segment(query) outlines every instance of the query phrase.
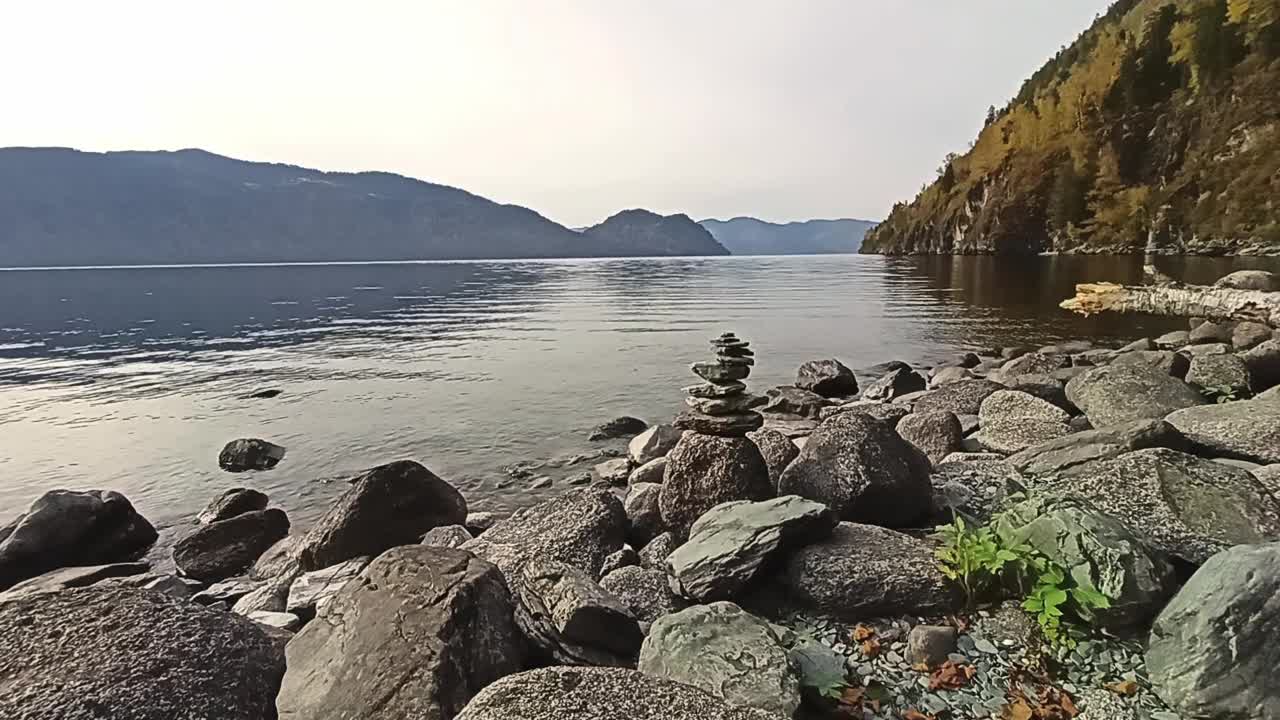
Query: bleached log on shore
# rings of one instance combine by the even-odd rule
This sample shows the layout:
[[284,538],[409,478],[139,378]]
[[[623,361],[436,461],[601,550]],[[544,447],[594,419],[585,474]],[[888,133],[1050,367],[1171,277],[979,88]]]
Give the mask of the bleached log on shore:
[[1280,293],[1228,288],[1185,285],[1132,286],[1109,283],[1087,283],[1076,285],[1077,295],[1060,303],[1061,308],[1087,315],[1104,312],[1143,313],[1168,316],[1199,317],[1217,321],[1249,321],[1265,323],[1273,327],[1280,327]]

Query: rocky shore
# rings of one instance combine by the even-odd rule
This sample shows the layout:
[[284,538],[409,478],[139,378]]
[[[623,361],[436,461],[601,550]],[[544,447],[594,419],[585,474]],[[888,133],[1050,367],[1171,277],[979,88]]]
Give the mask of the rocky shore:
[[[1280,333],[1264,325],[1192,322],[1188,330],[1105,349],[1084,341],[965,354],[927,369],[891,362],[864,383],[836,359],[815,359],[797,369],[795,384],[752,396],[744,383],[759,358],[732,333],[711,340],[714,357],[691,368],[704,382],[687,388],[687,409],[650,428],[630,417],[604,424],[595,437],[629,437],[626,453],[582,455],[557,465],[596,467],[558,479],[538,474],[545,462],[510,469],[513,478],[564,492],[506,517],[471,512],[463,493],[415,460],[369,469],[309,528],[296,528],[262,491],[233,486],[212,499],[171,551],[172,571],[140,561],[157,533],[124,496],[104,489],[51,490],[0,529],[0,717],[21,720],[78,718],[300,720],[431,718],[469,720],[905,719],[1262,720],[1280,715]],[[230,442],[217,461],[227,472],[264,471],[285,460],[284,449],[259,439]]]

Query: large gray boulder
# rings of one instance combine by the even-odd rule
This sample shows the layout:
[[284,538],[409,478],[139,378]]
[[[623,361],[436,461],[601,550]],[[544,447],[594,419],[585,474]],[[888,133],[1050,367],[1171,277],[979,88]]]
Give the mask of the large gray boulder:
[[247,512],[227,519],[200,526],[177,542],[171,551],[174,563],[183,575],[205,582],[216,582],[242,573],[249,569],[263,553],[288,534],[290,523],[283,510],[273,508],[268,510]]
[[1096,429],[1134,420],[1163,418],[1170,413],[1185,408],[1204,404],[1208,401],[1192,387],[1155,367],[1139,363],[1098,367],[1070,380],[1066,389],[1068,399],[1086,415]]
[[675,446],[684,432],[669,424],[658,424],[643,431],[630,441],[628,447],[628,453],[631,460],[636,466],[641,466],[666,456]]
[[197,516],[197,522],[202,525],[227,519],[248,512],[265,510],[269,501],[268,497],[259,491],[246,488],[231,488],[212,500]]
[[1224,354],[1193,357],[1185,381],[1189,384],[1204,391],[1212,391],[1216,393],[1228,393],[1235,397],[1247,397],[1252,391],[1252,379],[1247,366],[1241,358],[1233,354]]
[[893,427],[913,411],[910,405],[869,400],[858,400],[834,407],[824,408],[819,418],[824,421],[839,414],[850,412],[862,413],[882,421]]
[[1261,400],[1250,400],[1190,408],[1171,413],[1166,419],[1168,423],[1184,435],[1194,447],[1211,455],[1241,459],[1263,464],[1280,463],[1280,402]]
[[833,509],[842,519],[894,527],[906,526],[919,520],[929,513],[931,506],[930,465],[927,457],[903,439],[886,424],[861,413],[845,413],[825,421],[812,434],[799,455],[783,473],[778,488],[779,494],[794,494],[822,503]]
[[661,514],[665,528],[684,538],[693,523],[707,511],[721,503],[739,500],[763,500],[775,494],[766,462],[754,442],[744,437],[719,437],[688,432],[668,456],[668,463],[660,497]]
[[514,585],[524,561],[534,557],[560,561],[582,569],[594,578],[598,578],[606,558],[621,549],[626,540],[627,518],[621,501],[607,489],[590,487],[578,489],[518,512],[498,522],[478,538],[466,544],[464,548],[498,565]]
[[1242,358],[1249,369],[1254,390],[1258,392],[1280,385],[1280,337],[1262,343],[1242,354]]
[[153,526],[135,510],[125,496],[111,491],[83,491],[53,490],[42,495],[27,510],[0,528],[0,591],[18,582],[60,567],[105,564],[133,560],[149,547],[158,536]]
[[1183,354],[1169,350],[1152,350],[1150,351],[1139,351],[1122,353],[1113,361],[1112,365],[1145,365],[1154,367],[1171,376],[1180,379],[1184,379],[1190,367],[1190,358]]
[[640,623],[641,629],[647,631],[649,624],[663,616],[685,608],[689,603],[671,591],[667,574],[663,570],[634,566],[626,566],[611,572],[602,579],[600,585],[604,590],[620,600]]
[[243,472],[253,470],[265,470],[273,468],[285,457],[286,448],[260,439],[244,438],[228,442],[220,452],[218,461],[221,469],[230,472]]
[[795,384],[800,389],[810,391],[826,397],[852,396],[857,394],[859,388],[855,375],[851,370],[836,359],[807,361],[799,367]]
[[285,668],[284,659],[275,644],[254,623],[231,613],[210,610],[184,599],[117,584],[100,584],[0,603],[0,717],[18,720],[64,720],[98,718],[128,718],[132,720],[172,720],[176,718],[216,718],[228,720],[261,720],[275,717],[275,700]]
[[772,485],[776,487],[783,471],[799,453],[799,449],[787,436],[775,430],[767,428],[747,433],[748,438],[755,443],[766,463]]
[[1069,497],[1037,497],[1016,504],[1000,515],[998,521],[1001,534],[1026,543],[1065,569],[1077,586],[1107,596],[1111,607],[1091,611],[1090,625],[1116,630],[1142,626],[1158,612],[1177,587],[1174,568],[1165,555],[1147,547],[1144,541],[1122,523],[1100,512],[1086,501]]
[[607,666],[631,666],[644,636],[636,618],[622,601],[604,589],[582,570],[561,562],[532,559],[524,565],[516,593],[515,619],[537,658],[553,664]]
[[1273,338],[1273,331],[1270,326],[1255,322],[1240,322],[1234,328],[1231,340],[1233,348],[1238,351],[1247,350]]
[[1099,460],[1113,458],[1130,451],[1154,447],[1165,447],[1178,450],[1185,449],[1187,441],[1181,434],[1164,420],[1144,419],[1076,433],[1029,447],[1007,458],[1007,462],[1022,472],[1031,475],[1051,475],[1068,471],[1077,466]]
[[1198,325],[1190,331],[1188,338],[1189,344],[1198,345],[1216,343],[1231,343],[1233,327],[1228,323],[1222,323],[1207,321]]
[[1153,448],[1130,452],[1111,459],[1081,465],[1066,475],[1032,478],[1033,487],[1080,497],[1102,512],[1126,524],[1150,546],[1172,557],[1198,565],[1220,550],[1233,545],[1263,542],[1280,537],[1280,506],[1248,471],[1163,448]]
[[774,414],[793,415],[810,418],[818,418],[822,409],[832,404],[827,398],[810,391],[791,386],[779,386],[766,391],[767,402],[759,409],[763,412]]
[[454,487],[415,461],[399,461],[372,469],[355,481],[353,487],[340,497],[321,520],[302,538],[296,551],[303,570],[316,570],[360,556],[375,556],[392,547],[417,543],[424,534],[435,527],[464,524],[467,516],[467,502]]
[[917,413],[947,411],[958,415],[976,415],[984,399],[995,392],[1006,389],[1003,385],[987,380],[976,379],[958,381],[936,388],[915,401],[913,411]]
[[372,559],[368,557],[358,557],[323,569],[301,574],[291,582],[287,595],[285,610],[305,620],[309,619],[324,611],[326,605],[342,588],[348,582],[358,577]]
[[871,525],[840,523],[827,540],[798,549],[786,562],[782,577],[790,598],[800,609],[822,613],[847,620],[902,614],[931,615],[948,612],[956,607],[958,596],[939,571],[933,545],[899,532]]
[[56,569],[44,574],[19,582],[8,590],[0,593],[0,603],[8,600],[78,587],[86,587],[107,580],[141,575],[148,572],[150,566],[144,562],[129,562],[90,566],[79,566]]
[[637,483],[631,485],[624,500],[624,508],[630,529],[628,539],[634,547],[643,547],[664,530],[660,507],[661,485],[653,483]]
[[1214,283],[1215,287],[1230,288],[1246,290],[1253,290],[1267,292],[1280,292],[1280,276],[1272,272],[1261,270],[1238,270],[1221,277]]
[[757,502],[737,501],[716,506],[697,520],[691,528],[689,539],[666,559],[673,591],[699,601],[731,599],[751,583],[763,567],[775,562],[792,549],[827,537],[838,521],[835,515],[826,505],[791,495]]
[[777,714],[751,708],[736,707],[709,693],[683,683],[624,668],[549,667],[509,676],[498,681],[477,695],[456,720],[781,720]]
[[862,398],[868,400],[890,401],[908,394],[926,390],[927,384],[925,378],[904,365],[900,365],[890,370],[863,390]]
[[1191,578],[1157,618],[1152,628],[1145,660],[1154,690],[1166,703],[1185,717],[1242,720],[1271,720],[1280,716],[1280,683],[1276,683],[1276,669],[1280,664],[1280,543],[1236,546],[1211,557]]
[[1005,454],[1012,454],[1032,446],[1060,438],[1071,433],[1068,413],[1047,401],[1028,393],[1015,390],[1001,390],[990,395],[982,402],[978,413],[980,429],[972,438],[978,445],[989,451]]
[[461,550],[414,545],[392,548],[375,559],[356,580],[346,584],[330,601],[322,619],[307,624],[287,645],[288,666],[277,702],[280,720],[399,720],[403,718],[449,718],[457,715],[475,693],[502,677],[523,669],[522,640],[513,620],[513,603],[501,573],[495,566]]
[[632,470],[627,479],[627,484],[631,486],[639,484],[661,484],[664,480],[667,461],[665,456],[650,461]]
[[955,414],[948,411],[913,413],[904,417],[897,423],[896,430],[899,436],[918,449],[934,464],[941,462],[945,457],[961,448],[964,435],[961,423]]
[[718,602],[708,605],[699,605],[662,617],[655,622],[643,644],[637,669],[646,674],[679,682],[702,689],[736,706],[757,708],[784,717],[791,717],[800,706],[800,692],[798,676],[789,659],[788,652],[769,623],[748,613],[730,602]]

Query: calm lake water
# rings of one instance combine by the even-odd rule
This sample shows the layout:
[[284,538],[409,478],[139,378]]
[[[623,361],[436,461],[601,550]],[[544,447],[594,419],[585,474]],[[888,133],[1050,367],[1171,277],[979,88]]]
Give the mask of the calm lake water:
[[[752,342],[760,361],[750,382],[758,391],[793,380],[796,367],[807,359],[836,356],[864,376],[876,364],[895,359],[926,365],[959,351],[1085,337],[1120,341],[1185,325],[1180,321],[1132,317],[1079,318],[1056,308],[1078,281],[1139,282],[1141,258],[890,258],[855,256],[30,270],[0,272],[0,520],[11,517],[51,487],[121,490],[157,525],[184,523],[213,495],[238,484],[261,488],[305,527],[363,468],[413,457],[461,487],[475,509],[510,509],[562,490],[528,491],[523,482],[501,488],[505,464],[584,451],[589,427],[622,413],[662,422],[681,408],[681,387],[694,381],[686,365],[708,355],[707,338],[731,329]],[[266,438],[288,447],[288,457],[272,471],[233,475],[218,470],[216,454],[227,440],[245,436]],[[1277,266],[1261,260],[1188,259],[1163,262],[1165,272],[1192,282],[1207,282],[1235,268]],[[249,400],[243,396],[264,387],[284,390],[275,400]]]

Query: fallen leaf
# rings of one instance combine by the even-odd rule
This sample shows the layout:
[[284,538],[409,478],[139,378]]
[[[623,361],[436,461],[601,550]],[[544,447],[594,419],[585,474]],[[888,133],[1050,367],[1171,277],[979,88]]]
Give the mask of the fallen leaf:
[[973,665],[961,664],[949,660],[931,673],[929,681],[930,690],[947,689],[957,689],[968,684],[977,671]]
[[860,648],[863,655],[868,658],[873,658],[879,655],[881,651],[881,646],[879,641],[873,638],[862,641]]
[[929,673],[932,669],[928,664],[923,662],[920,662],[912,665],[912,669],[918,672]]
[[1105,688],[1118,695],[1129,697],[1136,695],[1139,688],[1137,683],[1132,680],[1124,680],[1105,684]]
[[1020,698],[1005,706],[1001,714],[1002,720],[1032,720],[1034,717],[1034,712],[1024,699]]
[[902,716],[903,720],[936,720],[936,716],[926,714],[914,709],[907,709]]
[[1079,712],[1070,696],[1063,691],[1060,695],[1059,700],[1060,707],[1062,708],[1069,718],[1073,718],[1080,713]]
[[865,625],[860,624],[855,627],[853,633],[853,640],[860,643],[872,638],[877,633],[874,629]]

